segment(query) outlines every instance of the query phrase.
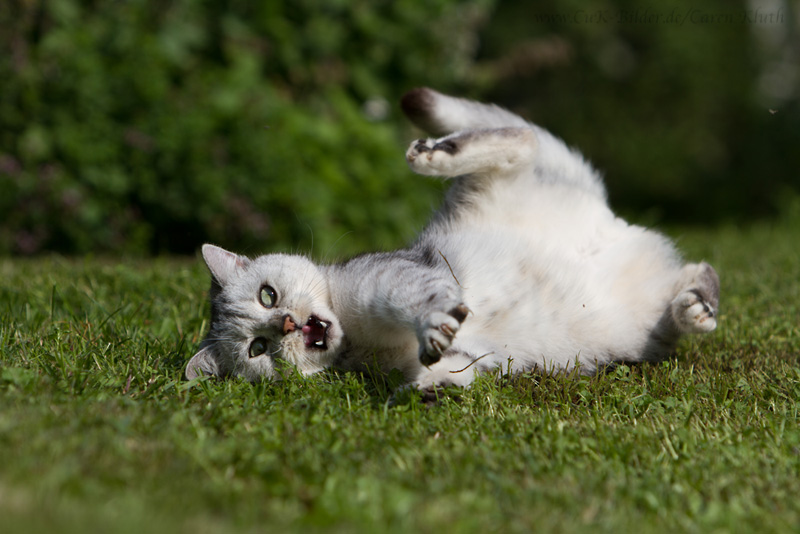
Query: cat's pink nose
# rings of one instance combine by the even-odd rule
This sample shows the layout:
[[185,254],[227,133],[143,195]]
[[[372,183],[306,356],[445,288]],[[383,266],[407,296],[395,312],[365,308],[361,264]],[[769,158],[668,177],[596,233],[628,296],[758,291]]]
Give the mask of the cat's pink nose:
[[284,316],[283,333],[285,335],[295,330],[297,325],[293,321],[289,315]]

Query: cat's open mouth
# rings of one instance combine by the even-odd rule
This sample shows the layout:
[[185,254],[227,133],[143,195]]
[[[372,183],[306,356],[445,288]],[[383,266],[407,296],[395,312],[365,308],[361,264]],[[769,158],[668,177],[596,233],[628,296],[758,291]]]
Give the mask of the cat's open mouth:
[[317,317],[312,315],[307,322],[302,328],[304,342],[307,348],[326,350],[327,348],[327,331],[330,324],[321,320]]

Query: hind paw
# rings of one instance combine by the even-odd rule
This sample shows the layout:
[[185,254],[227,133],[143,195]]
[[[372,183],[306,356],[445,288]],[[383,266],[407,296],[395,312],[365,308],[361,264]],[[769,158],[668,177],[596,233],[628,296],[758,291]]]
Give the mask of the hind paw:
[[698,333],[703,333],[713,331],[716,327],[717,323],[716,321],[717,311],[708,298],[698,289],[689,289],[678,295],[672,302],[672,314],[676,324],[683,332]]
[[434,139],[420,139],[412,142],[406,153],[406,160],[413,171],[419,174],[428,175],[448,175],[451,173],[453,164],[453,157],[458,151],[458,146],[454,140],[444,138],[440,140]]

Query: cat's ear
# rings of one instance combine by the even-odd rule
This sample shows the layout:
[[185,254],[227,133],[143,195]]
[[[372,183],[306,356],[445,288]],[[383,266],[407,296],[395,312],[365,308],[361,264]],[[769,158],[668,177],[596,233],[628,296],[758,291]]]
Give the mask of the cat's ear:
[[250,263],[249,259],[226,250],[211,244],[205,244],[202,248],[202,255],[207,265],[213,276],[222,287],[231,279],[236,271],[245,267]]
[[219,376],[219,370],[211,345],[200,349],[198,353],[193,356],[188,363],[185,372],[187,380],[191,380],[203,376]]

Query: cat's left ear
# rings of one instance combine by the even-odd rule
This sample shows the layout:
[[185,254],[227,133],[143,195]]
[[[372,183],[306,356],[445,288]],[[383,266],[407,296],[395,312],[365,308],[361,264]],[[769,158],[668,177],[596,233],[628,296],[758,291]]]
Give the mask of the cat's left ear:
[[221,286],[225,286],[237,270],[245,268],[251,261],[247,258],[228,251],[220,247],[206,243],[202,248],[202,255],[207,265],[213,276]]
[[193,356],[188,363],[185,372],[187,380],[191,380],[203,376],[219,376],[219,369],[210,345],[200,349],[198,353]]

